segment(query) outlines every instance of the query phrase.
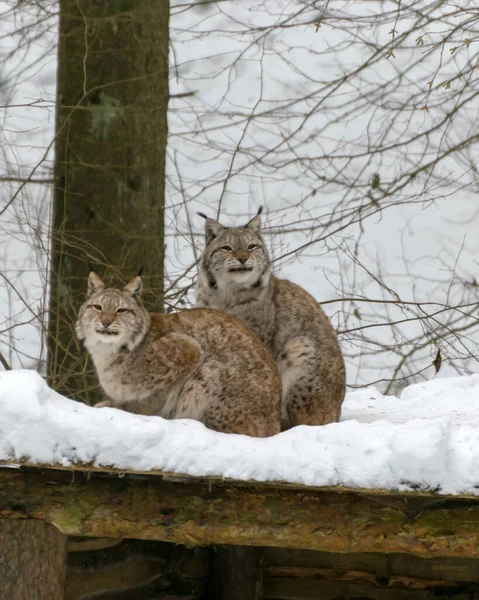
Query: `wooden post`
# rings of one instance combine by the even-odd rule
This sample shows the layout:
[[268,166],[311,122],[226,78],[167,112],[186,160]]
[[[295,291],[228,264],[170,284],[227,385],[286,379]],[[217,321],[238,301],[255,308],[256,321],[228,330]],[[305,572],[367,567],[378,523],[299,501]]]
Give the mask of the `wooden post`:
[[27,519],[0,519],[0,599],[5,600],[63,600],[64,596],[66,570],[67,538],[52,526],[39,521]]
[[218,546],[215,550],[215,556],[208,596],[212,600],[262,600],[263,596],[262,566],[263,558],[263,548],[259,547],[237,546]]

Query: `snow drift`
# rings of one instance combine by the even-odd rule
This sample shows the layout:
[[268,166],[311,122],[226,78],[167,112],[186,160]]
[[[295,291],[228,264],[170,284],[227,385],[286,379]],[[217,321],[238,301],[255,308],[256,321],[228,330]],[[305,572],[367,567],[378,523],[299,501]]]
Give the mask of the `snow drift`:
[[82,463],[141,471],[158,470],[198,476],[214,476],[244,480],[289,482],[311,486],[343,486],[359,488],[384,488],[400,490],[422,489],[447,494],[469,493],[479,495],[479,375],[439,379],[409,386],[399,397],[383,396],[373,388],[349,393],[344,405],[341,422],[321,427],[301,426],[267,439],[253,439],[246,436],[216,433],[191,420],[168,421],[161,418],[135,415],[111,408],[95,409],[62,396],[50,389],[35,371],[18,370],[0,373],[0,461],[56,464],[64,466]]

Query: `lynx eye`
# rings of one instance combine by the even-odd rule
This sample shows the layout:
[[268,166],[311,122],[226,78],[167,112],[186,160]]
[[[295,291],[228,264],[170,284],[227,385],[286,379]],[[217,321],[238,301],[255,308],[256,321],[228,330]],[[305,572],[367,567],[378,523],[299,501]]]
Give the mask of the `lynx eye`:
[[116,311],[117,314],[121,314],[131,312],[130,309],[124,308],[118,308]]
[[94,309],[95,311],[100,312],[102,311],[102,306],[98,304],[93,304],[95,305],[89,305],[89,307]]
[[248,251],[252,251],[261,247],[257,244],[251,244],[249,245],[248,246]]
[[226,251],[233,251],[233,248],[231,246],[227,245],[223,246],[219,249]]

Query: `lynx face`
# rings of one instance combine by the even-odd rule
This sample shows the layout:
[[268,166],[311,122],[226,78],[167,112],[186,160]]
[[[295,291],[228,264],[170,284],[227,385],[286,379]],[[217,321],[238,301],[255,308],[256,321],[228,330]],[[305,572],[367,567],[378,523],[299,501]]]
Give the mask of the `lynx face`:
[[80,309],[76,327],[77,337],[81,340],[85,340],[85,344],[92,353],[94,347],[98,351],[111,349],[116,350],[123,346],[133,349],[137,345],[148,329],[150,318],[147,312],[139,303],[137,299],[141,292],[141,281],[139,277],[135,278],[122,290],[110,288],[106,289],[102,281],[94,273],[90,273],[89,280],[89,297]]
[[207,274],[210,286],[224,288],[231,285],[242,286],[254,285],[268,268],[270,263],[269,257],[260,235],[259,228],[260,224],[258,216],[244,227],[226,228],[212,219],[208,219],[206,223],[206,247],[202,256],[202,267]]

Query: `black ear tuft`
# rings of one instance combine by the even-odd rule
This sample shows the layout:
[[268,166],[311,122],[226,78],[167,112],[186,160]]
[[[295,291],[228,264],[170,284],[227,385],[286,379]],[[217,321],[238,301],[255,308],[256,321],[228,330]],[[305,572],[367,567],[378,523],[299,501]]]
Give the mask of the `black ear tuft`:
[[94,269],[91,263],[90,262],[86,263],[88,264],[90,272],[94,272]]
[[206,246],[215,238],[219,235],[219,233],[225,229],[225,227],[215,220],[205,216],[203,213],[197,213],[205,219],[205,232]]
[[203,213],[198,211],[197,214],[201,217],[206,220],[207,219],[209,218]]
[[131,297],[139,299],[142,295],[143,287],[140,275],[136,275],[123,289],[124,291],[128,293]]
[[89,274],[88,279],[87,297],[91,297],[90,296],[105,289],[105,284],[92,269]]
[[249,229],[253,231],[260,237],[261,237],[261,216],[260,216],[263,210],[263,206],[261,205],[258,210],[256,215],[245,225],[244,224],[244,228]]
[[145,267],[143,266],[142,265],[138,272],[137,276],[139,276],[140,277],[144,271]]

